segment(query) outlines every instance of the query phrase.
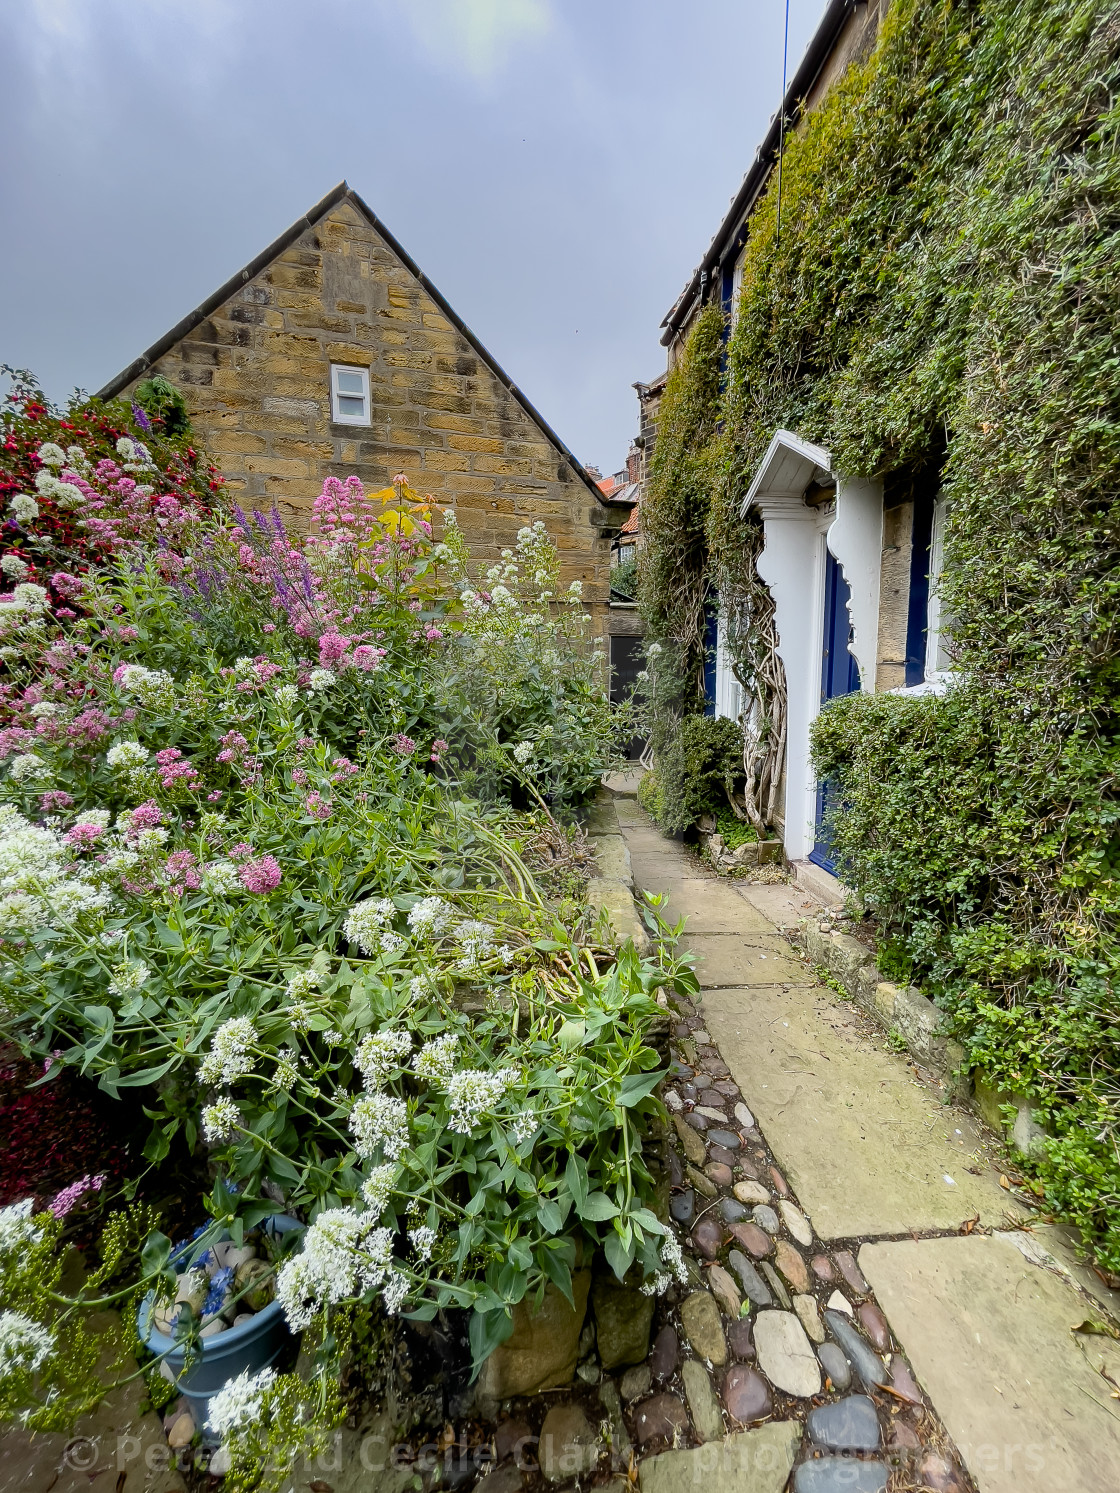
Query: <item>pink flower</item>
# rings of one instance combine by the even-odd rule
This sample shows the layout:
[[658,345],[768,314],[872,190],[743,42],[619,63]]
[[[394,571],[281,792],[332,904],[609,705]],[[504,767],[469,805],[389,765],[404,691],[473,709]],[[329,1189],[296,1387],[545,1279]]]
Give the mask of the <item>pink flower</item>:
[[59,790],[49,790],[40,796],[39,805],[41,812],[48,813],[71,808],[73,804],[73,799],[67,792]]
[[345,757],[340,756],[332,762],[332,781],[342,781],[357,774],[360,770],[358,766]]
[[159,805],[153,800],[148,800],[131,811],[130,825],[131,831],[136,831],[155,827],[163,823],[163,813]]
[[436,739],[432,745],[432,750],[430,756],[431,761],[438,764],[442,757],[449,749],[448,743],[442,739]]
[[105,827],[100,824],[91,822],[78,822],[64,835],[64,841],[75,848],[88,849],[97,843],[105,835]]
[[252,847],[246,842],[237,842],[228,852],[229,858],[234,861],[243,860],[252,855]]
[[49,1210],[57,1220],[65,1217],[86,1194],[100,1191],[107,1178],[106,1173],[95,1176],[88,1175],[84,1176],[59,1192],[49,1206]]
[[122,641],[136,641],[139,637],[139,633],[137,629],[131,626],[121,626],[118,630],[118,638]]
[[434,626],[429,626],[425,631],[425,638],[429,641],[434,641],[442,638],[443,634],[442,630]]
[[207,795],[207,802],[214,803],[219,802],[223,795],[221,790],[216,790]]
[[330,803],[323,800],[318,792],[312,792],[305,801],[305,810],[316,819],[323,820],[329,819],[333,812]]
[[262,625],[262,633],[269,634],[276,632],[276,624],[272,623],[266,623]]
[[348,636],[335,632],[327,632],[320,637],[318,646],[319,650],[319,659],[321,667],[328,667],[342,659],[349,650],[353,640]]
[[393,742],[394,750],[399,754],[403,756],[410,756],[416,751],[416,742],[404,733],[398,733]]
[[302,786],[308,782],[308,774],[303,768],[294,768],[291,774],[293,783],[298,786]]
[[352,659],[354,665],[364,672],[371,672],[378,669],[386,653],[385,649],[377,648],[366,645],[361,645],[353,650]]
[[259,895],[268,894],[278,887],[282,879],[281,867],[274,857],[266,855],[254,860],[247,861],[239,868],[239,877],[242,883],[249,892]]

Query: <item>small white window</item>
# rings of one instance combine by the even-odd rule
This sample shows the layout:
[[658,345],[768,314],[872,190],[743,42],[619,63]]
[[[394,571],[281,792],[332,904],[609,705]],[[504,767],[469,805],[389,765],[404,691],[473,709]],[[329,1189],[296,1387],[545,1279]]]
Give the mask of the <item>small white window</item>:
[[337,423],[370,426],[370,401],[369,372],[367,368],[343,365],[331,365],[331,391],[332,419]]

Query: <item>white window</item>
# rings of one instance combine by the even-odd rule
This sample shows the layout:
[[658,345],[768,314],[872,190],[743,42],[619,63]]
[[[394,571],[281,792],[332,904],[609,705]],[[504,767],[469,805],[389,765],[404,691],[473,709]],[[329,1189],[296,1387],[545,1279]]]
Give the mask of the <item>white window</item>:
[[938,498],[934,505],[929,557],[929,582],[927,616],[925,677],[927,681],[935,681],[944,677],[953,667],[946,646],[947,634],[951,629],[951,618],[942,610],[941,579],[943,567],[945,527],[950,505],[943,498]]
[[360,367],[331,364],[331,389],[332,420],[337,423],[370,426],[370,402],[369,369]]

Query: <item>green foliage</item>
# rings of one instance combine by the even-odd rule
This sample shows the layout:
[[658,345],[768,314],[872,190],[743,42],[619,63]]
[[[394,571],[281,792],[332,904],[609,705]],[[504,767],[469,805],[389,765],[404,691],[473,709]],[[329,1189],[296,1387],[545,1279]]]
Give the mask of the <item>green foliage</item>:
[[749,822],[739,819],[729,807],[720,807],[714,810],[716,821],[716,829],[728,850],[734,851],[744,844],[758,842],[758,833]]
[[610,570],[610,586],[612,591],[632,600],[637,598],[637,575],[638,563],[636,558],[632,556],[616,565]]
[[642,509],[643,533],[648,537],[638,561],[639,601],[649,636],[678,654],[683,707],[694,710],[703,699],[705,608],[711,592],[705,531],[715,474],[709,445],[718,425],[723,354],[723,320],[718,308],[709,307],[698,317],[678,363],[669,376],[659,410],[657,439]]
[[693,827],[702,815],[726,809],[732,793],[743,782],[742,741],[737,723],[724,718],[691,715],[684,718],[676,735],[668,741],[658,758],[655,771],[646,779],[655,778],[655,786],[646,789],[645,804],[663,829],[673,834]]
[[[872,56],[853,66],[786,143],[779,240],[776,177],[753,212],[724,391],[689,419],[718,475],[705,513],[693,502],[693,553],[710,550],[708,582],[726,593],[758,536],[738,511],[743,492],[776,427],[829,447],[837,470],[874,476],[938,464],[951,508],[943,589],[959,683],[945,700],[856,700],[829,708],[817,728],[818,767],[842,786],[836,837],[847,878],[946,1010],[970,1057],[998,1086],[1032,1095],[1052,1135],[1035,1167],[1049,1206],[1081,1227],[1109,1268],[1120,1269],[1120,1054],[1117,1042],[1117,712],[1120,519],[1120,305],[1115,270],[1120,201],[1120,26],[1111,0],[894,0]],[[653,528],[646,573],[669,580],[682,540]],[[664,461],[682,466],[682,444],[674,438]]]
[[157,422],[165,435],[172,437],[190,435],[191,426],[185,400],[181,392],[164,377],[157,375],[141,382],[134,391],[133,399],[145,412],[151,421]]

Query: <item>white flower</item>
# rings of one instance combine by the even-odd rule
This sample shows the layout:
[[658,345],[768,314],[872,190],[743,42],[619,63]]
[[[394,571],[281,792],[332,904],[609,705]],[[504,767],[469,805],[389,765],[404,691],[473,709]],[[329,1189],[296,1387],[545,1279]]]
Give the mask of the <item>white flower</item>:
[[42,701],[31,706],[30,713],[35,719],[47,719],[61,714],[64,707],[54,702]]
[[223,897],[237,890],[240,886],[236,865],[228,859],[219,859],[203,865],[200,869],[200,880],[202,889],[211,897]]
[[572,581],[568,589],[570,595],[576,597],[582,596],[582,583],[579,579]]
[[116,450],[118,455],[122,457],[125,461],[134,461],[136,458],[136,447],[131,439],[126,436],[121,436],[116,443]]
[[431,1258],[432,1250],[437,1238],[437,1230],[426,1225],[408,1230],[408,1236],[420,1258],[426,1261]]
[[380,934],[380,946],[382,954],[390,956],[397,953],[406,946],[407,941],[402,935],[390,930]]
[[142,829],[135,837],[134,844],[141,855],[149,853],[161,847],[169,839],[169,832],[166,828],[158,827]]
[[313,692],[323,692],[337,682],[337,676],[332,670],[324,668],[317,668],[312,670],[308,679],[308,689]]
[[43,759],[34,753],[25,753],[13,757],[8,765],[9,775],[15,782],[21,782],[25,779],[39,780],[51,776],[50,769]]
[[372,957],[377,950],[381,932],[385,925],[395,914],[395,906],[389,898],[364,900],[353,907],[347,917],[343,930],[347,939],[358,946],[365,955]]
[[460,1039],[456,1033],[447,1033],[425,1043],[413,1061],[413,1067],[418,1076],[432,1082],[444,1084],[453,1076],[457,1062]]
[[19,526],[25,526],[40,515],[39,505],[35,498],[28,494],[21,493],[15,495],[9,503],[9,511]]
[[267,1367],[252,1376],[247,1369],[226,1384],[208,1400],[207,1426],[219,1439],[224,1440],[233,1432],[257,1423],[261,1417],[264,1397],[271,1388],[277,1377],[274,1369]]
[[42,1232],[40,1226],[32,1221],[33,1200],[31,1198],[0,1208],[0,1257],[22,1251],[41,1238]]
[[388,1076],[399,1068],[406,1055],[411,1051],[412,1037],[407,1031],[384,1030],[368,1034],[361,1042],[354,1056],[354,1064],[361,1073],[367,1090],[376,1090]]
[[140,988],[150,977],[151,972],[148,966],[138,961],[127,961],[115,966],[109,986],[110,993],[120,996],[128,994]]
[[398,1174],[398,1168],[393,1162],[386,1162],[372,1169],[362,1187],[362,1195],[372,1212],[379,1218],[387,1203]]
[[511,1133],[515,1145],[520,1145],[534,1135],[540,1124],[540,1120],[530,1111],[525,1110],[515,1116],[511,1124]]
[[284,1264],[277,1279],[277,1294],[290,1327],[295,1332],[305,1331],[318,1311],[381,1286],[391,1270],[393,1237],[389,1229],[377,1226],[377,1216],[373,1211],[360,1214],[350,1209],[332,1209],[321,1212],[304,1236],[302,1253]]
[[257,1039],[257,1033],[250,1017],[236,1017],[225,1020],[213,1036],[210,1051],[202,1063],[199,1073],[199,1081],[206,1086],[227,1085],[252,1072],[256,1062],[248,1050]]
[[428,896],[415,903],[408,915],[408,925],[417,936],[424,938],[437,938],[448,929],[454,916],[454,910],[445,900],[437,896]]
[[646,653],[648,658],[656,658],[663,652],[663,648],[661,644],[656,642],[652,642],[647,646]]
[[45,442],[39,449],[37,455],[42,465],[60,468],[66,464],[66,454],[60,446],[53,442]]
[[661,1262],[665,1269],[654,1273],[652,1279],[642,1283],[640,1290],[646,1295],[663,1295],[675,1279],[682,1284],[687,1284],[689,1276],[679,1241],[672,1232],[667,1232],[661,1240],[660,1251]]
[[383,1303],[388,1315],[397,1315],[408,1293],[408,1278],[399,1271],[389,1271],[382,1293]]
[[469,973],[475,971],[483,960],[493,954],[492,929],[482,921],[475,919],[468,919],[459,923],[453,932],[461,951],[461,957],[456,965],[462,972]]
[[230,1098],[224,1096],[202,1109],[201,1122],[204,1139],[210,1143],[223,1143],[231,1138],[240,1124],[242,1116],[237,1106]]
[[533,755],[534,749],[534,743],[529,740],[523,740],[513,747],[512,754],[515,760],[522,765],[526,764]]
[[495,1072],[467,1069],[456,1072],[447,1082],[446,1090],[449,1112],[449,1128],[460,1134],[470,1134],[477,1121],[496,1106],[508,1088],[518,1081],[519,1073],[515,1068],[505,1068]]
[[393,1160],[407,1147],[409,1138],[406,1104],[403,1100],[382,1092],[372,1092],[363,1096],[356,1101],[350,1113],[349,1127],[354,1137],[355,1150],[361,1159],[370,1159],[380,1146],[386,1158]]
[[16,1373],[33,1374],[39,1369],[54,1348],[54,1338],[51,1332],[21,1313],[9,1310],[0,1313],[0,1384]]
[[106,754],[106,763],[111,769],[131,772],[143,766],[149,757],[149,750],[135,740],[127,740],[111,746]]
[[279,686],[275,691],[275,698],[282,706],[289,707],[297,702],[299,698],[299,689],[291,683]]
[[277,1065],[274,1071],[272,1081],[274,1086],[289,1093],[298,1079],[298,1073],[299,1055],[294,1048],[285,1046],[276,1053],[276,1061]]
[[22,582],[14,587],[12,595],[15,605],[20,609],[31,612],[42,612],[49,609],[50,602],[49,595],[46,589],[38,584],[27,582]]
[[119,686],[123,691],[136,695],[142,704],[151,708],[167,708],[175,703],[175,687],[173,678],[168,672],[161,670],[151,670],[139,665],[126,665],[119,671],[118,680]]
[[318,989],[321,983],[321,972],[313,966],[293,973],[289,978],[286,989],[286,994],[289,1000],[296,1000],[304,998],[310,993]]
[[7,579],[19,582],[29,572],[29,566],[17,554],[9,553],[0,558],[0,570]]

